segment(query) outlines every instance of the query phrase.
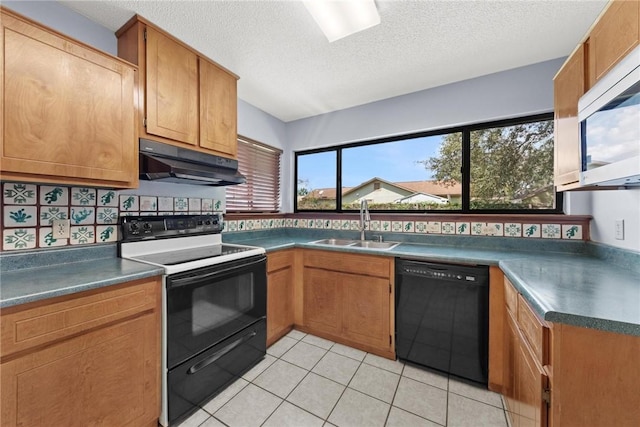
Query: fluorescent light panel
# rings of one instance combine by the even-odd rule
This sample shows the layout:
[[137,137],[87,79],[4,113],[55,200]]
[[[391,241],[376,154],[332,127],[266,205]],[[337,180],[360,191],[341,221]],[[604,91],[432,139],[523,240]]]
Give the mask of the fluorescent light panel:
[[308,0],[303,3],[330,42],[337,40],[379,24],[380,18],[374,0]]

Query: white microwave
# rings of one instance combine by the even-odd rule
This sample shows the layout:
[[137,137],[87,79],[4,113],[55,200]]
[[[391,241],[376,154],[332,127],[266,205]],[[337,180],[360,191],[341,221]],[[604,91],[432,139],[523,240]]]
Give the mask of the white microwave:
[[613,68],[586,93],[580,99],[578,105],[578,116],[580,124],[582,169],[580,179],[581,185],[587,186],[592,185],[617,186],[640,185],[640,46],[638,46]]

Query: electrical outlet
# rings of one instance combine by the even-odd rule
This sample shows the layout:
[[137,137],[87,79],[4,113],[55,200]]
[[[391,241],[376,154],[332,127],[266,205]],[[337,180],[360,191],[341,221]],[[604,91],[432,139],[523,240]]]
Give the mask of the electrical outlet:
[[70,238],[70,220],[66,219],[66,220],[52,220],[53,232],[53,238]]
[[616,220],[615,221],[615,238],[618,240],[624,240],[624,220],[622,219],[618,219]]

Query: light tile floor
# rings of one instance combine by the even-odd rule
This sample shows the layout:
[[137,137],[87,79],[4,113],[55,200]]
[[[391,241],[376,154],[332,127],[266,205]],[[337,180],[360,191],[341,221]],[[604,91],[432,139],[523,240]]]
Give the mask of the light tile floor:
[[349,427],[392,427],[435,426],[506,427],[507,423],[501,396],[471,383],[430,370],[383,358],[311,335],[294,330],[267,349],[267,355],[261,362],[182,423],[179,427],[321,427],[326,426]]

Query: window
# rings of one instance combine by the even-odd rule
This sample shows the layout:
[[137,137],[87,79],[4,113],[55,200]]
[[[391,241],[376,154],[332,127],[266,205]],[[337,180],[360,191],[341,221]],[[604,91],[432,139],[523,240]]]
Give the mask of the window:
[[328,210],[341,212],[358,210],[361,199],[367,199],[371,211],[485,213],[561,213],[561,193],[556,194],[553,184],[553,117],[551,113],[529,117],[367,142],[296,153],[296,211]]
[[238,137],[238,171],[245,176],[247,183],[226,187],[226,206],[228,212],[278,212],[280,208],[280,160],[282,151],[264,144],[242,137]]

